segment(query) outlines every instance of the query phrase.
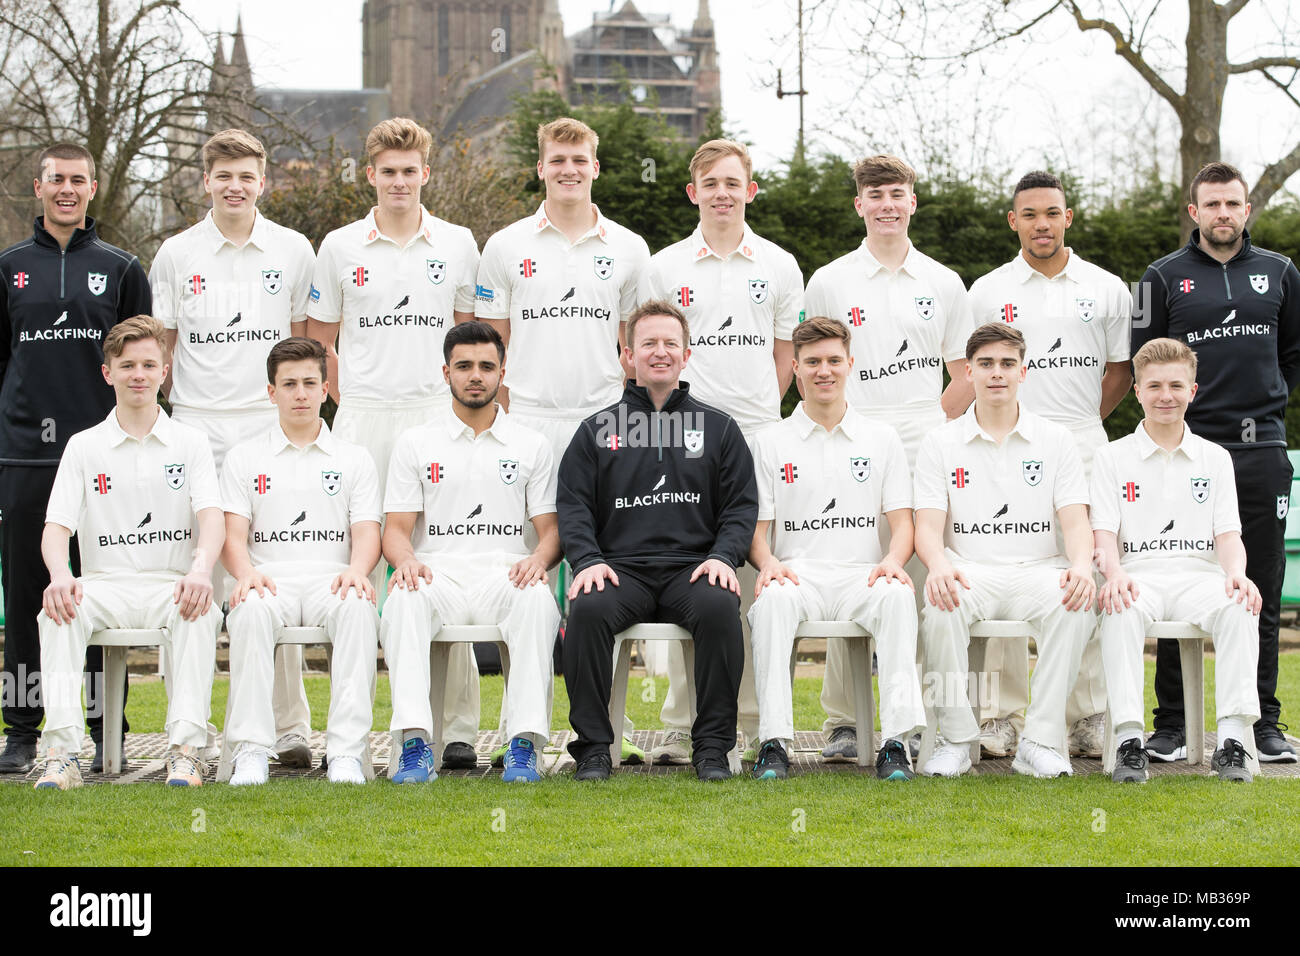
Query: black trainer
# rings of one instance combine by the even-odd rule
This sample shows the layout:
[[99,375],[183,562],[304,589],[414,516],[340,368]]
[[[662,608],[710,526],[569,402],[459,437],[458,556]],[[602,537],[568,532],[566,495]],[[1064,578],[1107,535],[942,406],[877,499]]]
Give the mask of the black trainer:
[[1262,719],[1255,724],[1254,731],[1257,759],[1262,762],[1293,763],[1297,761],[1296,752],[1282,732],[1289,729],[1288,725],[1268,720]]
[[720,781],[730,779],[732,775],[725,754],[713,752],[695,753],[694,764],[698,779],[702,781]]
[[909,762],[905,746],[902,742],[896,739],[890,739],[885,741],[876,756],[875,767],[876,777],[881,780],[906,781],[914,779],[915,774]]
[[7,773],[26,774],[34,768],[37,748],[35,743],[28,744],[13,740],[8,740],[3,753],[0,757],[0,773]]
[[442,769],[474,769],[477,765],[477,755],[475,749],[467,743],[458,741],[448,742],[444,750],[442,758]]
[[1148,779],[1148,756],[1142,745],[1141,738],[1129,738],[1118,747],[1116,763],[1112,775],[1112,781],[1118,783],[1145,783]]
[[752,772],[755,779],[787,779],[789,770],[789,759],[787,753],[779,740],[774,738],[763,742],[759,749],[754,767]]
[[1228,739],[1222,742],[1222,746],[1214,752],[1211,761],[1211,766],[1218,774],[1220,779],[1235,782],[1251,782],[1253,778],[1251,773],[1246,766],[1246,752],[1242,744],[1234,739]]
[[578,762],[574,779],[587,781],[608,780],[612,772],[612,761],[608,750],[603,748],[591,751]]
[[1186,738],[1184,728],[1162,728],[1156,730],[1145,743],[1145,749],[1149,758],[1164,762],[1169,762],[1186,759],[1187,755]]

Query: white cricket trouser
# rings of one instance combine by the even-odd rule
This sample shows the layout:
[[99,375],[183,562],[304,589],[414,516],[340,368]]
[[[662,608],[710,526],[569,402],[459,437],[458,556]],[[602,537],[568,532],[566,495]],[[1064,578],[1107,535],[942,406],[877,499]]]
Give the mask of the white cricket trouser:
[[[938,401],[891,406],[857,407],[856,412],[870,419],[893,427],[899,435],[906,455],[909,475],[914,473],[917,450],[924,436],[947,422],[946,415]],[[831,639],[826,642],[825,672],[820,702],[827,715],[822,731],[828,734],[837,727],[854,725],[853,685],[849,668],[848,647],[842,639]],[[914,605],[918,620],[924,601],[925,566],[914,553],[904,567],[915,586]],[[887,550],[890,536],[888,522],[881,521],[879,529],[882,553]]]
[[794,734],[790,664],[795,632],[801,622],[809,620],[853,621],[875,637],[879,665],[880,717],[883,739],[904,738],[925,726],[925,713],[915,664],[917,631],[914,597],[909,589],[898,581],[879,580],[868,588],[869,566],[836,566],[820,562],[791,562],[787,566],[797,574],[801,583],[769,582],[748,614],[753,631],[754,662],[759,700],[759,740],[780,739],[791,743]]
[[[994,718],[1009,719],[1018,731],[1023,731],[1025,711],[1029,696],[1028,641],[1024,639],[1006,639],[988,642],[985,667],[987,674],[999,673],[999,680],[992,682],[993,692],[987,700],[981,700],[980,722]],[[1078,674],[1067,700],[1066,723],[1068,728],[1082,718],[1105,712],[1107,699],[1099,634],[1095,629],[1084,649]],[[1092,461],[1097,449],[1108,443],[1108,437],[1099,419],[1077,423],[1061,423],[1071,434],[1083,465],[1085,480],[1090,478]],[[1058,530],[1058,540],[1064,553],[1063,543]]]
[[430,642],[443,625],[497,624],[507,645],[510,661],[510,677],[503,702],[504,721],[508,737],[528,736],[540,750],[549,740],[552,655],[560,619],[558,607],[548,586],[540,583],[519,590],[507,578],[510,567],[519,560],[519,556],[419,555],[433,569],[433,582],[420,581],[418,590],[393,589],[381,620],[380,636],[389,670],[393,709],[390,730],[420,730],[433,743],[430,701]]
[[[379,402],[347,398],[340,406],[335,417],[333,432],[340,439],[360,445],[369,451],[376,465],[381,495],[386,487],[387,473],[396,439],[405,430],[427,423],[449,405],[452,398],[448,395],[419,401]],[[456,644],[451,649],[448,667],[447,694],[443,697],[445,733],[448,741],[458,741],[474,745],[479,722],[480,706],[479,675],[471,644]],[[386,609],[388,563],[381,557],[370,577],[378,596],[380,610]]]
[[1071,612],[1061,603],[1063,594],[1059,581],[1063,569],[1046,565],[1016,566],[975,565],[958,559],[949,550],[948,559],[968,578],[972,588],[960,590],[957,610],[946,611],[927,603],[922,611],[921,632],[924,650],[926,694],[934,700],[942,734],[951,743],[965,743],[978,739],[979,725],[972,714],[967,686],[969,633],[972,622],[993,619],[1023,620],[1029,622],[1037,638],[1038,658],[1033,674],[1024,737],[1064,753],[1066,699],[1076,677],[1083,649],[1097,622],[1092,608]]
[[86,648],[94,630],[114,628],[165,628],[165,647],[169,650],[168,705],[165,727],[170,745],[202,748],[206,742],[215,659],[216,638],[222,622],[219,608],[212,606],[194,621],[184,621],[172,596],[180,575],[170,572],[144,572],[81,578],[84,596],[71,623],[57,624],[42,611],[38,616],[41,651],[42,690],[45,710],[44,746],[59,747],[76,756],[80,750],[85,725],[81,697]]
[[1140,731],[1145,720],[1143,651],[1146,632],[1154,620],[1183,620],[1197,625],[1212,635],[1215,652],[1214,677],[1217,719],[1242,716],[1249,725],[1260,717],[1256,680],[1259,618],[1224,593],[1225,575],[1212,569],[1204,571],[1130,571],[1140,593],[1133,606],[1113,614],[1101,613],[1101,647],[1113,726],[1136,725]]
[[[214,458],[216,473],[220,476],[226,454],[237,444],[262,435],[278,422],[278,409],[268,401],[265,408],[217,411],[182,405],[173,406],[173,419],[203,431],[208,437]],[[272,701],[278,737],[293,733],[310,739],[310,710],[303,681],[303,648],[299,645],[286,645],[275,650],[275,674]],[[219,608],[229,595],[233,580],[219,560],[213,570],[214,602]]]
[[233,749],[244,742],[271,749],[277,737],[271,702],[274,667],[275,633],[280,626],[324,626],[332,644],[330,702],[327,727],[327,757],[368,757],[368,735],[372,720],[377,651],[378,614],[375,606],[351,589],[343,599],[329,590],[335,574],[319,574],[296,577],[273,576],[277,593],[252,591],[228,616],[231,644],[230,720],[224,731]]

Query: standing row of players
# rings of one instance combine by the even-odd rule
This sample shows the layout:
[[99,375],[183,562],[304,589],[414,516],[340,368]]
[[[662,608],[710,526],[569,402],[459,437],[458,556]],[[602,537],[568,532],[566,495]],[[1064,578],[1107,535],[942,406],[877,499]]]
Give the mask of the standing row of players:
[[[480,263],[469,232],[428,215],[417,198],[427,176],[428,134],[409,121],[391,120],[377,126],[366,143],[378,204],[368,217],[328,236],[313,269],[307,241],[266,221],[254,208],[265,178],[261,145],[239,130],[217,135],[205,150],[205,181],[215,204],[205,221],[165,244],[154,264],[154,312],[177,331],[172,394],[176,417],[204,428],[218,455],[236,441],[266,430],[275,415],[263,396],[259,362],[270,343],[298,330],[338,347],[338,436],[365,446],[382,472],[398,432],[427,420],[446,398],[432,370],[446,329],[478,312],[510,341],[509,417],[545,434],[557,461],[583,418],[617,398],[627,371],[617,360],[623,322],[643,297],[670,298],[691,320],[691,393],[732,414],[748,442],[779,417],[779,399],[790,379],[791,332],[801,313],[802,282],[792,257],[753,233],[743,219],[757,189],[744,148],[721,140],[703,146],[692,161],[688,194],[702,214],[697,233],[651,258],[642,239],[604,218],[589,200],[598,169],[595,133],[570,119],[540,129],[538,170],[547,198],[537,213],[491,238]],[[1022,254],[965,293],[957,276],[911,246],[906,228],[916,203],[911,169],[887,156],[858,164],[856,207],[868,230],[862,247],[814,274],[807,291],[807,315],[839,316],[851,326],[856,373],[848,385],[851,406],[898,429],[911,467],[921,435],[970,404],[961,347],[973,324],[994,318],[1026,331],[1029,348],[1026,406],[1071,428],[1085,462],[1104,436],[1099,423],[1127,389],[1130,301],[1123,283],[1077,258],[1063,243],[1070,216],[1059,182],[1044,173],[1027,176],[1016,188],[1009,220],[1021,237]],[[1276,727],[1276,607],[1281,575],[1281,524],[1289,479],[1280,414],[1297,370],[1295,269],[1283,258],[1249,247],[1244,184],[1235,170],[1215,164],[1193,186],[1192,214],[1212,216],[1185,249],[1153,266],[1137,338],[1170,330],[1199,347],[1212,424],[1252,417],[1256,431],[1232,450],[1239,477],[1252,483],[1241,499],[1251,571],[1268,594],[1261,634],[1259,751],[1278,760],[1292,755]],[[132,258],[97,241],[83,214],[94,185],[87,158],[66,147],[43,154],[36,188],[47,210],[33,240],[4,252],[6,400],[0,455],[7,603],[23,543],[31,554],[33,521],[10,536],[11,514],[45,514],[34,475],[51,482],[63,441],[105,409],[105,389],[82,377],[52,399],[31,384],[85,363],[106,328],[149,297]],[[447,683],[447,761],[472,758],[478,689],[469,649]],[[854,753],[843,649],[832,644],[824,697],[833,756]],[[1009,654],[1001,704],[986,716],[983,738],[992,748],[1013,746],[1028,657]],[[1104,699],[1098,664],[1071,694],[1071,746],[1096,753]],[[1153,754],[1175,757],[1181,742],[1161,718],[1181,722],[1176,685],[1163,678]],[[276,724],[306,736],[305,701],[294,664],[273,681],[281,697],[302,705]],[[0,766],[18,769],[34,757],[35,722],[26,733],[5,710],[10,742]],[[681,731],[656,758],[685,757],[686,705],[678,678],[664,720]],[[81,271],[54,292],[54,261],[75,250]],[[761,743],[753,697],[741,694],[746,738]],[[1245,363],[1277,370],[1266,376],[1232,374]],[[71,305],[72,324],[56,329],[59,303]],[[7,642],[6,667],[23,652],[18,638]],[[957,375],[941,397],[941,362]],[[8,616],[20,630],[21,605]]]

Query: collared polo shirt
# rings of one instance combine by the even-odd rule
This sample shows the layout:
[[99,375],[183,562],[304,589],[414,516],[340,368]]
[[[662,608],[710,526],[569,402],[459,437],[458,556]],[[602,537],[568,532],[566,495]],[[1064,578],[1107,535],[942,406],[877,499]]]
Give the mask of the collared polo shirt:
[[780,419],[781,400],[773,354],[775,340],[789,341],[803,309],[803,281],[797,263],[792,255],[746,227],[739,247],[724,258],[707,244],[700,226],[690,236],[659,251],[652,258],[646,275],[647,287],[640,298],[666,300],[680,307],[689,321],[691,354],[680,380],[690,382],[692,395],[732,416],[747,434]]
[[474,555],[487,552],[525,556],[524,521],[556,511],[556,477],[549,441],[538,433],[515,423],[499,407],[493,424],[478,436],[448,408],[428,423],[404,431],[397,439],[389,467],[384,500],[384,512],[420,512],[412,540],[417,555]]
[[851,328],[854,363],[847,385],[847,399],[857,410],[908,404],[937,404],[943,388],[943,364],[964,357],[971,321],[966,289],[957,274],[910,245],[904,264],[893,273],[872,256],[865,238],[858,248],[817,270],[808,282],[804,308],[806,317],[823,316],[838,319]]
[[1126,362],[1130,358],[1128,333],[1133,300],[1128,288],[1119,278],[1086,261],[1071,250],[1065,268],[1050,280],[1032,268],[1022,254],[976,281],[969,292],[975,321],[967,332],[984,323],[1000,321],[1020,330],[1026,339],[1026,378],[1017,393],[1022,405],[1051,420],[1068,425],[1098,421],[1102,394],[1101,381],[1107,362]]
[[651,256],[643,238],[597,213],[594,225],[573,243],[550,221],[543,204],[533,216],[518,221],[490,237],[484,248],[477,281],[476,318],[488,320],[510,320],[510,337],[504,384],[509,387],[511,404],[521,409],[560,410],[580,418],[618,400],[625,380],[618,354],[619,326],[637,307],[639,287]]
[[425,400],[449,393],[441,373],[443,339],[454,323],[454,311],[473,312],[474,281],[478,265],[477,245],[469,229],[440,220],[421,207],[421,228],[404,247],[378,230],[373,207],[365,218],[332,231],[322,240],[311,289],[307,315],[320,322],[341,323],[338,346],[340,398],[389,402]]
[[1088,504],[1088,489],[1073,439],[1065,428],[1020,406],[1018,422],[1000,445],[979,426],[973,404],[965,414],[925,436],[918,452],[914,482],[914,508],[946,511],[945,544],[961,558],[980,564],[1017,565],[1038,563],[1059,557],[1055,524],[1059,510],[1073,504]]
[[260,436],[235,446],[226,457],[221,478],[221,493],[224,510],[250,520],[248,547],[252,564],[269,573],[306,573],[344,570],[351,560],[351,527],[362,521],[382,522],[377,470],[369,453],[361,447],[335,438],[323,420],[316,438],[300,449],[289,440],[278,422]]
[[801,401],[790,417],[760,433],[755,461],[759,500],[758,520],[772,520],[773,552],[780,561],[803,559],[842,564],[876,564],[881,558],[879,527],[884,513],[911,507],[911,485],[905,453],[897,433],[887,425],[871,421],[849,407],[842,420],[829,431],[808,417]]
[[1093,529],[1117,534],[1121,564],[1126,568],[1193,571],[1219,567],[1214,538],[1219,534],[1241,530],[1232,459],[1226,450],[1196,435],[1184,424],[1182,440],[1174,450],[1166,451],[1150,437],[1141,421],[1134,432],[1098,449],[1093,466],[1091,485],[1091,520]]
[[77,534],[83,574],[90,577],[125,572],[168,571],[182,575],[190,571],[197,542],[196,512],[221,506],[212,453],[204,433],[171,420],[160,407],[152,429],[140,440],[120,428],[115,407],[104,421],[71,437],[59,466],[47,508],[46,522],[58,524]]

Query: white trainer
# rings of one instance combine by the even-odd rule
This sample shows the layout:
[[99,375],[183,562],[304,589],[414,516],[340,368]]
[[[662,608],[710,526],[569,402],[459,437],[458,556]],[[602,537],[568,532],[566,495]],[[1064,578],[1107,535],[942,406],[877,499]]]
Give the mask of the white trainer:
[[1018,734],[1014,725],[1009,718],[992,718],[983,722],[980,733],[980,744],[983,755],[993,757],[1005,757],[1015,752],[1018,740]]
[[971,763],[968,744],[960,744],[944,743],[936,748],[922,769],[922,773],[927,776],[958,777],[971,769]]
[[1039,778],[1053,778],[1072,775],[1072,769],[1069,761],[1053,749],[1026,738],[1022,738],[1012,767],[1015,772]]
[[366,781],[360,759],[354,756],[338,756],[328,760],[328,781],[334,783],[364,785]]
[[268,754],[265,749],[242,743],[234,758],[234,769],[228,784],[232,786],[245,786],[266,784],[269,776]]
[[1101,712],[1080,719],[1071,726],[1068,741],[1070,755],[1093,758],[1099,758],[1103,755],[1105,717]]
[[689,730],[669,730],[664,734],[663,743],[650,750],[650,759],[652,764],[659,765],[672,765],[689,763],[691,756],[691,736]]

